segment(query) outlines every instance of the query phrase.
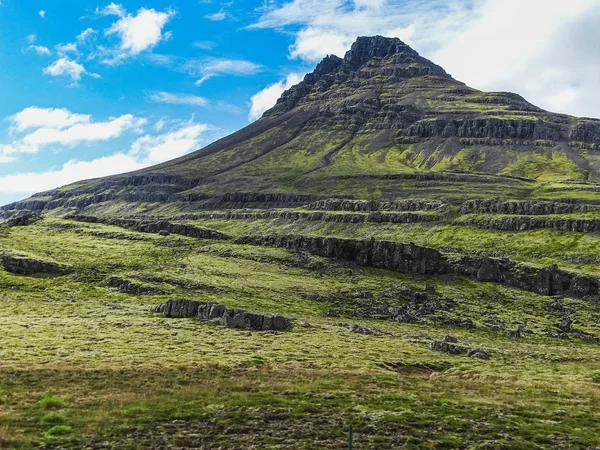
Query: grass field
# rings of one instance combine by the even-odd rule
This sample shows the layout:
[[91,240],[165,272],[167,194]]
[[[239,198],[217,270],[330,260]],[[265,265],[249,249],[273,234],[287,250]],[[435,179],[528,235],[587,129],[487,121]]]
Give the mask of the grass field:
[[[4,448],[92,448],[97,449],[176,448],[346,448],[348,425],[353,424],[355,449],[403,448],[593,448],[600,445],[600,346],[578,340],[558,340],[544,336],[545,331],[555,329],[562,315],[549,309],[549,298],[496,285],[451,278],[416,278],[398,273],[355,266],[279,249],[236,245],[228,241],[207,241],[136,233],[109,226],[47,219],[28,227],[3,228],[0,239],[2,253],[27,255],[72,266],[71,276],[19,276],[0,270],[2,344],[0,370],[0,446]],[[419,289],[428,284],[457,303],[449,315],[472,318],[476,329],[451,328],[437,323],[412,324],[352,318],[352,309],[362,301],[354,292],[369,292],[378,300],[387,286],[399,284]],[[297,319],[293,331],[272,333],[229,329],[188,319],[166,319],[150,309],[172,297],[217,301],[229,306],[278,313]],[[134,280],[150,273],[168,281],[149,283],[168,293],[156,296],[133,296],[101,286],[109,275]],[[565,299],[564,306],[572,311],[577,329],[600,335],[600,306],[590,301]],[[451,334],[462,345],[487,350],[492,356],[488,361],[430,351],[427,342]],[[491,316],[507,330],[523,325],[532,333],[518,340],[488,326]],[[354,334],[339,323],[356,323],[381,330],[381,335]],[[335,301],[341,311],[341,317],[325,317]],[[405,298],[386,299],[388,306],[402,306]],[[118,239],[101,237],[102,233],[121,233]],[[185,288],[181,281],[194,281],[193,288]]]

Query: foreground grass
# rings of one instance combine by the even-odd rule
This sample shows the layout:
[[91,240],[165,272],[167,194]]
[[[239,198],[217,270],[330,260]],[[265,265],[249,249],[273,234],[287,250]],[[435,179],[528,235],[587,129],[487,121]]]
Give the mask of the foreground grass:
[[[24,253],[74,266],[74,274],[66,277],[21,277],[0,270],[0,326],[3,344],[0,350],[0,448],[158,448],[345,448],[347,425],[354,424],[356,448],[591,448],[600,445],[598,424],[600,417],[600,348],[593,344],[544,338],[542,330],[553,329],[561,316],[547,309],[551,299],[497,286],[456,279],[414,278],[391,272],[360,268],[275,249],[129,233],[144,240],[107,239],[90,233],[124,231],[100,225],[77,224],[52,218],[30,227],[5,229],[0,236],[2,251]],[[453,329],[433,324],[406,324],[348,318],[327,318],[329,295],[344,293],[351,303],[355,291],[378,293],[397,282],[417,287],[433,283],[441,294],[454,298],[457,304],[453,314],[474,319],[476,330]],[[299,320],[291,332],[274,334],[226,329],[189,320],[170,320],[152,313],[150,307],[171,297],[218,301],[233,306],[282,313]],[[190,290],[169,282],[154,283],[169,293],[161,296],[131,296],[106,289],[101,282],[110,275],[132,279],[148,274],[202,284]],[[487,349],[493,355],[489,362],[428,351],[426,337],[439,338],[447,334],[455,335],[462,345]],[[577,328],[599,335],[600,308],[590,301],[565,300],[565,305],[574,312]],[[511,328],[523,323],[535,334],[522,339],[511,339],[484,326],[491,314]],[[338,323],[350,321],[377,328],[388,334],[365,336],[351,333]]]

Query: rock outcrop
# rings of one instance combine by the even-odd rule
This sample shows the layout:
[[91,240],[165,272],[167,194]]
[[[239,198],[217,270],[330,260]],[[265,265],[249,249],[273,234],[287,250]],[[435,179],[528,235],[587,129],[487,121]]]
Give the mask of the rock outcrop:
[[345,223],[410,223],[431,222],[440,220],[440,217],[432,214],[418,214],[410,212],[401,213],[387,212],[372,212],[365,214],[349,214],[347,213],[339,214],[324,212],[282,211],[269,211],[255,212],[233,211],[221,211],[217,212],[208,212],[204,213],[188,214],[176,217],[177,220],[254,220],[270,220],[274,219],[315,221]]
[[217,231],[186,224],[174,223],[164,220],[149,220],[137,219],[115,218],[104,218],[92,216],[73,215],[65,217],[70,220],[91,223],[98,223],[125,228],[144,233],[153,233],[157,234],[162,231],[166,231],[172,234],[176,234],[201,239],[206,239],[223,240],[230,239],[230,237]]
[[9,255],[2,255],[1,259],[2,265],[6,271],[15,274],[30,276],[36,274],[61,275],[65,275],[73,271],[70,267],[56,263],[33,259],[32,258]]
[[553,201],[521,200],[491,199],[477,199],[467,201],[461,206],[461,214],[498,214],[521,215],[540,215],[563,214],[582,213],[600,210],[600,205],[595,205],[577,202]]
[[436,351],[453,355],[459,355],[466,354],[468,357],[478,359],[489,360],[491,356],[489,352],[477,348],[471,349],[457,344],[457,339],[446,336],[442,341],[436,340],[429,343],[429,349]]
[[168,293],[161,289],[156,288],[151,286],[147,286],[136,283],[129,280],[113,276],[104,281],[104,286],[112,288],[122,293],[134,295],[164,295]]
[[7,221],[6,224],[11,227],[28,226],[33,224],[43,219],[42,218],[41,215],[34,213],[27,213],[29,214],[24,214],[13,218]]
[[161,313],[166,317],[171,318],[196,318],[203,321],[213,321],[223,326],[230,328],[238,328],[265,331],[283,331],[291,328],[291,321],[284,316],[247,310],[226,308],[223,304],[208,302],[201,302],[190,300],[171,300],[164,304],[158,306],[155,311]]
[[178,197],[187,202],[193,202],[192,209],[238,209],[262,207],[262,208],[291,207],[301,206],[305,203],[315,201],[321,198],[320,196],[307,194],[286,194],[264,193],[231,193],[212,196],[200,193],[190,193]]
[[236,239],[234,243],[286,248],[298,251],[306,251],[313,254],[324,257],[354,262],[360,265],[423,275],[437,275],[449,272],[450,268],[440,252],[436,250],[415,245],[386,241],[366,240],[366,241],[345,239],[286,235],[269,235],[267,236],[246,236]]
[[550,229],[559,231],[591,233],[600,231],[600,219],[574,218],[547,218],[540,216],[535,217],[521,216],[498,216],[494,217],[474,217],[463,219],[458,222],[462,225],[473,226],[488,229],[510,231],[524,231],[540,229]]
[[309,210],[337,211],[360,212],[391,211],[445,211],[446,205],[441,201],[426,199],[414,199],[401,201],[387,202],[372,200],[356,200],[331,198],[329,199],[321,200],[304,205],[304,209]]
[[358,240],[305,236],[283,235],[267,235],[265,236],[246,236],[235,239],[234,243],[285,248],[297,251],[304,251],[319,256],[352,262],[360,265],[420,275],[439,275],[452,273],[479,281],[498,283],[546,296],[567,295],[577,298],[596,297],[600,294],[600,281],[597,277],[582,275],[561,270],[557,266],[543,267],[512,261],[508,259],[476,255],[464,255],[444,254],[434,249],[415,245],[388,241],[366,240]]
[[600,292],[600,280],[595,277],[577,274],[561,270],[555,265],[548,267],[543,267],[511,261],[503,258],[492,258],[484,256],[457,256],[453,261],[453,268],[455,273],[478,281],[499,283],[546,296],[565,295],[577,298],[592,297],[597,297]]

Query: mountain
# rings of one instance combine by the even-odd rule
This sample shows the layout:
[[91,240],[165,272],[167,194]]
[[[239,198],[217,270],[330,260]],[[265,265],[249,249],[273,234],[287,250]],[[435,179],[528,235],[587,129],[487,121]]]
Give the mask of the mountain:
[[[480,92],[454,79],[442,68],[424,58],[399,39],[377,36],[358,38],[344,57],[328,56],[301,82],[284,93],[273,108],[267,111],[261,119],[239,131],[187,156],[132,173],[84,181],[40,194],[3,208],[5,217],[22,210],[72,212],[90,208],[97,213],[195,210],[216,199],[271,199],[283,203],[299,198],[341,197],[393,200],[399,198],[443,196],[445,200],[456,203],[467,198],[483,198],[501,195],[513,198],[526,198],[534,193],[544,196],[549,184],[558,183],[565,192],[557,194],[554,184],[551,197],[569,196],[574,185],[592,193],[600,176],[600,121],[544,111],[516,94]],[[467,188],[454,189],[461,182],[467,182]]]
[[395,38],[360,38],[343,59],[330,55],[254,124],[191,155],[137,172],[76,183],[3,208],[0,226],[0,323],[3,341],[0,371],[0,448],[31,449],[345,449],[599,449],[600,362],[600,185],[598,181],[599,121],[545,112],[515,94],[482,92],[469,88]]

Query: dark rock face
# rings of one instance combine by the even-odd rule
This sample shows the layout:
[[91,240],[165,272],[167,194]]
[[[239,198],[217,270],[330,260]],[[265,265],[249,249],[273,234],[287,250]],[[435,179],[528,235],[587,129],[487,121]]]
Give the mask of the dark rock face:
[[272,208],[279,207],[288,207],[301,206],[306,203],[318,200],[322,198],[316,195],[302,194],[285,194],[263,193],[231,193],[215,196],[210,196],[203,194],[185,194],[179,198],[185,201],[194,202],[193,209],[238,209],[262,207],[268,207]]
[[33,224],[41,220],[43,218],[39,214],[33,213],[28,213],[30,214],[25,214],[11,219],[7,221],[7,225],[11,227],[28,226]]
[[346,223],[409,223],[432,222],[440,219],[434,215],[409,213],[373,212],[366,214],[335,214],[323,212],[280,211],[246,212],[222,211],[224,212],[212,212],[192,214],[188,214],[180,217],[181,219],[194,220],[212,219],[229,220],[253,220],[268,219],[301,220]]
[[164,295],[168,292],[153,287],[141,285],[128,280],[113,276],[107,279],[104,283],[105,286],[113,288],[120,292],[129,294],[134,295]]
[[318,201],[305,205],[304,208],[308,210],[341,211],[367,212],[382,211],[441,211],[445,210],[446,206],[443,202],[434,200],[424,199],[419,199],[391,202],[383,202],[374,200],[368,201],[341,199],[328,199]]
[[475,200],[470,200],[462,204],[461,211],[462,214],[480,214],[484,213],[499,214],[522,215],[544,215],[559,214],[582,213],[593,211],[600,210],[600,206],[582,203],[568,202],[557,202],[526,200],[520,201],[516,200],[494,199],[479,199]]
[[229,236],[211,229],[203,228],[185,224],[173,223],[163,220],[152,220],[113,218],[103,218],[91,216],[84,216],[77,215],[66,217],[67,219],[91,223],[100,223],[125,228],[144,233],[154,233],[158,234],[162,231],[200,239],[207,239],[222,240],[229,239]]
[[228,328],[238,328],[267,331],[283,331],[291,328],[291,321],[284,316],[238,309],[228,309],[224,305],[216,303],[192,301],[193,300],[170,300],[166,304],[157,306],[154,311],[163,313],[165,317],[174,318],[195,318],[205,321],[214,321]]
[[490,118],[480,119],[474,118],[449,120],[440,118],[440,119],[418,121],[404,130],[405,136],[413,136],[421,138],[428,138],[437,136],[445,137],[475,138],[480,139],[484,138],[499,139],[540,140],[558,141],[564,138],[561,126],[547,123],[541,120],[510,119]]
[[30,276],[36,274],[65,275],[71,272],[71,268],[51,262],[42,261],[24,257],[7,255],[3,255],[1,259],[2,264],[6,271],[15,274]]
[[283,331],[291,328],[291,322],[283,316],[257,312],[233,309],[227,309],[224,315],[219,320],[220,324],[229,328],[238,328],[268,331],[266,330]]
[[187,300],[170,300],[163,305],[159,305],[154,311],[158,310],[163,313],[165,317],[170,318],[192,318],[197,317],[199,307],[201,304],[200,302]]
[[576,274],[560,270],[557,266],[541,267],[514,262],[507,259],[491,258],[483,256],[465,256],[454,262],[454,270],[456,274],[468,277],[478,281],[499,283],[546,296],[567,295],[577,298],[599,295],[600,280],[594,277]]
[[515,216],[508,216],[504,217],[470,218],[459,222],[464,225],[482,227],[480,228],[508,231],[525,231],[539,229],[550,229],[559,231],[591,233],[600,231],[600,219],[552,219],[541,217]]
[[306,75],[303,81],[284,92],[275,106],[264,115],[272,116],[289,111],[298,105],[312,92],[324,92],[335,83],[339,83],[368,78],[373,78],[378,76],[391,78],[395,80],[423,76],[436,76],[451,79],[444,69],[423,57],[399,39],[377,36],[373,37],[359,37],[343,59],[336,56],[327,56],[316,68],[312,73]]
[[572,141],[585,142],[600,142],[600,124],[596,121],[592,122],[588,121],[577,123],[570,131],[569,137]]
[[306,251],[313,254],[324,257],[355,262],[360,265],[393,270],[401,272],[428,275],[437,275],[448,272],[449,268],[441,253],[435,250],[410,244],[405,244],[387,241],[368,241],[300,236],[273,236],[247,236],[236,239],[235,243],[242,244],[259,245],[286,248],[299,251]]
[[389,241],[361,240],[285,235],[268,235],[266,236],[246,236],[236,239],[234,243],[241,244],[258,245],[285,248],[297,251],[303,251],[324,257],[353,262],[360,265],[422,275],[439,275],[452,273],[479,281],[501,283],[509,286],[547,296],[568,295],[576,298],[595,297],[600,293],[600,280],[595,277],[576,274],[558,269],[558,266],[540,267],[511,261],[507,259],[473,255],[445,255],[434,249]]

